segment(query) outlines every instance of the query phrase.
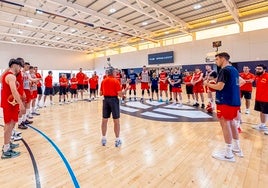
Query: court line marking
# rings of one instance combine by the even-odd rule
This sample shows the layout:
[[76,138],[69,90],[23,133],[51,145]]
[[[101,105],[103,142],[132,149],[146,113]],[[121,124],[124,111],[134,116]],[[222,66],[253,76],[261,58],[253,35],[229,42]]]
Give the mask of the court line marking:
[[[25,146],[30,156],[34,170],[35,177],[36,187],[37,188],[41,188],[40,179],[39,171],[37,165],[35,158],[31,150],[31,149],[27,143],[24,139],[21,139],[21,140]],[[0,124],[0,126],[4,127],[4,125]]]
[[55,143],[44,133],[38,129],[30,125],[26,125],[36,131],[44,137],[54,148],[60,156],[64,163],[72,179],[73,183],[75,187],[76,188],[80,188],[80,186],[74,173],[68,161],[64,155]]

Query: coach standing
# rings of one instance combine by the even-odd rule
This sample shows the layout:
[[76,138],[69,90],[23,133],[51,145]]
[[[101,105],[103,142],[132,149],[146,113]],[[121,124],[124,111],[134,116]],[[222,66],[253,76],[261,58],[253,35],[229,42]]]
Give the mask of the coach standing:
[[100,95],[102,96],[103,95],[104,96],[103,103],[103,111],[102,128],[101,126],[102,132],[102,139],[101,141],[103,146],[105,146],[107,141],[106,138],[107,127],[108,119],[112,113],[114,124],[114,131],[116,138],[115,143],[115,147],[120,147],[122,143],[119,136],[120,134],[120,124],[119,120],[120,116],[120,111],[118,95],[120,97],[122,97],[124,93],[125,95],[125,91],[122,91],[119,81],[115,78],[114,77],[114,68],[110,67],[109,67],[107,71],[107,77],[102,81],[100,91]]

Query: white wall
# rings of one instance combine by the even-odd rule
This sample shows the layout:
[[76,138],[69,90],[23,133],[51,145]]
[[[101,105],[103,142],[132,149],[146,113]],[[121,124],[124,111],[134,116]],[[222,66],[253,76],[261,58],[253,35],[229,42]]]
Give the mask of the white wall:
[[9,59],[13,58],[22,57],[26,61],[30,62],[31,65],[38,66],[40,70],[58,70],[56,69],[63,70],[61,69],[68,70],[77,70],[81,67],[85,70],[94,69],[94,64],[93,60],[89,59],[85,53],[75,52],[67,50],[60,50],[49,48],[35,47],[23,45],[3,43],[0,42],[0,69],[5,69],[8,65]]
[[[197,64],[201,64],[205,63],[205,58],[207,53],[215,51],[212,47],[212,42],[218,40],[222,41],[222,47],[219,48],[219,51],[225,51],[229,53],[231,57],[232,62],[244,61],[263,60],[268,60],[268,29],[260,30],[236,34],[226,36],[218,37],[190,42],[157,48],[121,54],[110,56],[111,60],[111,64],[115,67],[120,68],[128,68],[132,67],[134,68],[141,67],[148,64],[147,57],[148,59],[148,54],[169,51],[174,51],[174,58],[175,62],[174,65]],[[98,72],[102,72],[104,67],[107,66],[106,61],[107,57],[103,57],[95,59],[95,68]]]

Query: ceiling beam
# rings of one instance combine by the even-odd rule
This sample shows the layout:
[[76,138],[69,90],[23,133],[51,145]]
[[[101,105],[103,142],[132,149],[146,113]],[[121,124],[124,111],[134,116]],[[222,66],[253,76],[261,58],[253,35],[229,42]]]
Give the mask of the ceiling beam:
[[[150,0],[136,0],[136,4],[133,4],[128,1],[124,0],[115,0],[115,1],[124,5],[138,12],[166,25],[172,28],[177,27],[183,32],[185,33],[189,33],[187,30],[188,27],[186,22],[185,24],[185,22],[169,12],[155,3],[154,3]],[[145,8],[141,7],[141,3],[145,5],[147,7]],[[149,13],[153,10],[155,14]]]
[[222,2],[231,15],[235,21],[239,26],[241,29],[242,27],[242,23],[239,18],[239,11],[236,4],[234,0],[222,0]]

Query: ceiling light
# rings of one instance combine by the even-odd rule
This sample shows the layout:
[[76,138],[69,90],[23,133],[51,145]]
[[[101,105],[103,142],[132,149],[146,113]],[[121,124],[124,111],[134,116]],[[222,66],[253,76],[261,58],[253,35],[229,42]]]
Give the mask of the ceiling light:
[[196,6],[195,4],[193,8],[196,10],[201,8],[202,6],[200,4],[196,4]]
[[20,30],[19,29],[18,34],[22,34],[24,32]]
[[144,26],[148,24],[147,22],[142,22],[143,27]]
[[169,34],[169,31],[166,31],[165,34]]
[[118,32],[119,35],[122,35],[122,33]]
[[106,37],[104,36],[99,37],[103,39]]
[[211,20],[211,24],[213,24],[217,22],[217,20]]
[[16,39],[14,38],[11,39],[13,40],[11,41],[16,42]]
[[108,11],[111,13],[117,12],[116,11],[116,9],[114,8],[112,8]]
[[56,40],[62,39],[60,37],[56,37]]
[[87,45],[89,43],[85,42],[84,41],[84,45]]
[[31,19],[27,19],[27,23],[32,23],[32,20]]

